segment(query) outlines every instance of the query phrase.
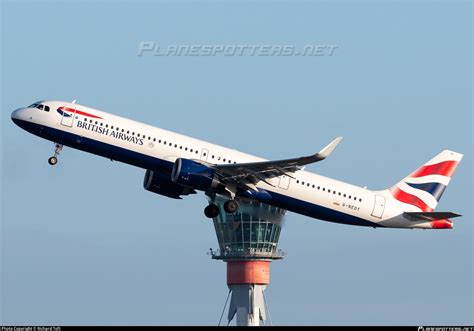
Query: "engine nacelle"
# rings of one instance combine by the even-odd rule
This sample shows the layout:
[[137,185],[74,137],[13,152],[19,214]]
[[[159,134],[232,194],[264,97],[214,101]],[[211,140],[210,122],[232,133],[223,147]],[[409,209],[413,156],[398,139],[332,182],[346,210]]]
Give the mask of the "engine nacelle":
[[203,164],[188,159],[178,158],[175,162],[172,172],[171,178],[174,183],[198,190],[205,191],[212,187],[213,188],[217,187],[219,184],[218,180],[215,177],[215,170]]
[[145,174],[144,181],[144,188],[149,191],[172,198],[177,199],[181,199],[180,195],[185,195],[197,193],[193,189],[179,185],[173,182],[168,174],[155,171],[147,170]]

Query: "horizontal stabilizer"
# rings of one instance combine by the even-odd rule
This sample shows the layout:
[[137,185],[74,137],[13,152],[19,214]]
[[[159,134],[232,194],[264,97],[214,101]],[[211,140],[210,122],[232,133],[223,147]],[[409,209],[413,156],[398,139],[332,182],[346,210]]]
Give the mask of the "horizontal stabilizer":
[[461,215],[456,213],[450,212],[404,212],[403,215],[407,218],[411,220],[427,220],[429,221],[446,219],[458,217],[463,216]]

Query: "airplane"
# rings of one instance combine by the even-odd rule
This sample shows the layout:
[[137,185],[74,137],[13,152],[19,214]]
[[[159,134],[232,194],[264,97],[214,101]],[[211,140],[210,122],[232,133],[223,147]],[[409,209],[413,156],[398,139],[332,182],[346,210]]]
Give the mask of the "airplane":
[[[144,188],[154,193],[176,199],[201,191],[211,198],[221,195],[225,197],[224,212],[232,214],[239,211],[239,201],[254,200],[317,219],[337,223],[379,228],[453,229],[452,218],[462,216],[456,213],[434,211],[462,158],[462,154],[448,150],[443,151],[390,188],[374,191],[346,183],[303,170],[304,166],[324,160],[331,154],[343,138],[337,137],[317,153],[307,156],[272,161],[128,119],[78,104],[74,102],[52,101],[38,101],[27,107],[15,110],[11,115],[13,122],[28,132],[53,142],[55,147],[54,154],[48,159],[49,165],[56,165],[62,148],[66,146],[145,169]],[[218,206],[211,202],[204,209],[205,215],[210,218],[217,217],[221,211]]]

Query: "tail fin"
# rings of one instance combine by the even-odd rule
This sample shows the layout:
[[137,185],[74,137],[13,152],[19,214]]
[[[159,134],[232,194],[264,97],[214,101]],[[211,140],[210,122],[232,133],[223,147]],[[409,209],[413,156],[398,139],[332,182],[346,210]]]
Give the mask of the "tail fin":
[[436,156],[391,188],[390,191],[394,198],[404,203],[416,206],[424,212],[432,212],[436,207],[450,180],[462,158],[463,155],[449,150],[445,150]]

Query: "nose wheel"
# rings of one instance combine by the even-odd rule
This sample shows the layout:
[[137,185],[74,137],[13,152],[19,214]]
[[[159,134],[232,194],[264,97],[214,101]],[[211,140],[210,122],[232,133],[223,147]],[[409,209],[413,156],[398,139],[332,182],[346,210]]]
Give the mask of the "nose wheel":
[[51,165],[53,165],[57,164],[58,160],[57,161],[57,157],[53,156],[48,159],[48,163]]
[[56,143],[55,145],[55,149],[54,156],[53,156],[48,159],[48,163],[53,166],[57,164],[58,160],[57,157],[60,153],[62,149],[63,145]]

